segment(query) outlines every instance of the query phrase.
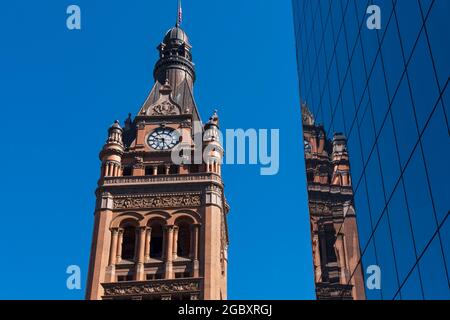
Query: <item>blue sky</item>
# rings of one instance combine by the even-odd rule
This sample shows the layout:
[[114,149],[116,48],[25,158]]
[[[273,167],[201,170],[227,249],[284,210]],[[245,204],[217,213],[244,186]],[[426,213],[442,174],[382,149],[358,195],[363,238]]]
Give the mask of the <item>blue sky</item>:
[[[116,119],[124,120],[129,112],[136,114],[153,85],[152,69],[157,57],[156,48],[166,31],[174,24],[176,16],[176,1],[135,0],[129,1],[86,0],[62,1],[18,1],[3,3],[0,12],[1,47],[0,52],[0,110],[3,123],[2,173],[1,193],[3,230],[0,234],[2,251],[0,299],[83,299],[92,233],[95,188],[99,173],[98,154],[106,138],[106,129]],[[204,121],[217,107],[221,118],[222,129],[231,128],[280,129],[280,173],[275,176],[260,176],[258,166],[224,166],[227,199],[231,206],[229,229],[231,239],[229,269],[229,299],[313,299],[313,278],[307,209],[292,17],[290,1],[227,0],[223,1],[185,0],[183,4],[184,18],[183,25],[191,40],[198,78],[195,89],[197,103]],[[66,268],[70,265],[80,265],[83,275],[82,291],[69,291],[66,287]],[[82,31],[69,31],[66,27],[66,8],[71,4],[80,5],[82,12]]]

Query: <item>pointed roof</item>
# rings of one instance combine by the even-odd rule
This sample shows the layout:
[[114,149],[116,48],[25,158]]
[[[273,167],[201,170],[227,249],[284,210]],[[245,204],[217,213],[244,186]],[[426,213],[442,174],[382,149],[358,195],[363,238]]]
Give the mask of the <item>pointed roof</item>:
[[314,115],[312,113],[306,103],[303,103],[301,108],[302,116],[302,121],[303,125],[314,125],[315,123]]

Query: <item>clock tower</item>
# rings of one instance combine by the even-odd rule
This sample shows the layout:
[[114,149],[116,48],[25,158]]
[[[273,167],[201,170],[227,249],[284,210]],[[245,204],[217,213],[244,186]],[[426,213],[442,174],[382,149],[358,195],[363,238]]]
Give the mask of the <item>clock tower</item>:
[[317,124],[307,105],[302,105],[302,121],[304,137],[305,157],[307,180],[308,202],[309,206],[313,262],[317,300],[365,300],[364,281],[360,258],[359,239],[356,220],[356,213],[353,202],[353,193],[349,157],[347,149],[347,141],[343,134],[335,133],[332,139],[327,138],[326,131],[323,125]]
[[94,227],[86,295],[86,299],[123,300],[168,300],[227,299],[227,250],[228,244],[227,215],[229,208],[225,198],[221,172],[223,150],[219,140],[219,121],[216,111],[204,126],[201,121],[193,93],[193,88],[196,76],[188,37],[178,24],[168,31],[158,48],[159,58],[153,72],[155,83],[146,100],[134,118],[130,115],[122,127],[118,120],[109,128],[107,140],[100,153],[101,173],[96,192],[97,198],[94,217]]

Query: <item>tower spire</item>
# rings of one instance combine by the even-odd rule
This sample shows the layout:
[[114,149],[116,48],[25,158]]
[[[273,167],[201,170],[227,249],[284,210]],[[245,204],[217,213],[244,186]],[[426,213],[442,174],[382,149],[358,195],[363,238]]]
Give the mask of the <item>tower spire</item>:
[[178,10],[177,14],[176,27],[180,27],[182,23],[182,17],[183,13],[182,12],[182,7],[181,0],[178,0]]

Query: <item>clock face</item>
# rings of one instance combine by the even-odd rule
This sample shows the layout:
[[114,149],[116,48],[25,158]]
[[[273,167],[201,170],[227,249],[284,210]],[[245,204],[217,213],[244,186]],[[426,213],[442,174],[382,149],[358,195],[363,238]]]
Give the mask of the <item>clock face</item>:
[[177,131],[169,128],[158,128],[150,134],[148,138],[148,142],[149,146],[156,150],[167,150],[171,149],[177,145],[179,141],[179,135]]

